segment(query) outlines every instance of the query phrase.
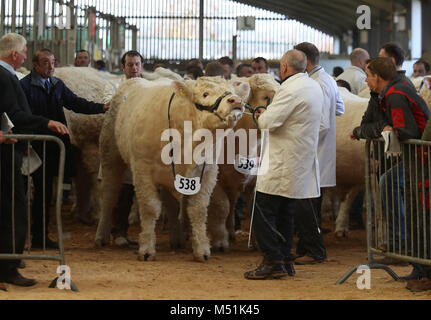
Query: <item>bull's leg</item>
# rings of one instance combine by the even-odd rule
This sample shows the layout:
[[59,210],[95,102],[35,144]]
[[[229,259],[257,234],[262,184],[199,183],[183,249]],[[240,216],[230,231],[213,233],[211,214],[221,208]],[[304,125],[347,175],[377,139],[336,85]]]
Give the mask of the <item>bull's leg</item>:
[[[217,180],[218,169],[217,165],[207,165],[205,171],[202,181],[201,189],[198,194],[188,197],[187,202],[187,212],[189,217],[192,230],[192,246],[195,260],[203,262],[209,259],[210,253],[210,245],[206,230],[207,214],[207,209],[209,205],[211,196]],[[194,174],[198,174],[199,169],[194,172]]]
[[160,194],[163,205],[163,209],[167,217],[168,225],[170,236],[170,245],[172,250],[181,249],[185,249],[185,237],[182,223],[179,218],[179,205],[181,198],[177,199],[165,188],[161,188]]
[[229,196],[229,208],[228,215],[226,221],[226,225],[229,236],[229,240],[230,240],[234,242],[235,240],[235,213],[237,202],[239,198],[240,193],[238,192]]
[[92,219],[97,221],[100,216],[101,205],[100,207],[100,183],[98,177],[100,162],[99,149],[97,145],[90,145],[82,151],[85,156],[84,163],[87,169],[89,177],[88,178],[89,184],[87,188],[89,194],[90,210],[90,215]]
[[132,164],[131,166],[136,196],[138,203],[140,216],[141,232],[139,235],[139,244],[138,259],[142,261],[151,261],[155,260],[156,248],[155,250],[156,238],[156,234],[155,229],[157,220],[161,214],[162,206],[159,193],[156,186],[154,184],[151,179],[151,174]]
[[74,180],[75,185],[76,203],[73,212],[74,217],[85,224],[91,224],[94,220],[98,220],[100,214],[99,193],[99,182],[97,177],[98,175],[100,161],[98,153],[99,153],[97,145],[90,145],[87,147],[82,147],[82,151],[74,147],[74,158],[77,164],[76,176]]
[[338,214],[336,221],[336,228],[335,233],[336,237],[340,237],[347,236],[349,229],[349,214],[351,206],[355,198],[363,186],[356,186],[351,189],[347,193],[344,200],[341,202]]
[[76,164],[76,175],[74,178],[75,189],[76,199],[75,205],[72,211],[73,216],[78,220],[86,224],[91,224],[91,218],[89,214],[90,210],[90,200],[89,193],[87,187],[89,183],[89,174],[84,164],[83,165],[82,152],[78,148],[74,147],[72,149],[74,157]]
[[108,244],[109,243],[111,231],[113,214],[113,210],[117,203],[122,185],[122,179],[126,166],[121,160],[115,163],[117,164],[106,165],[102,163],[102,171],[103,175],[102,184],[102,201],[101,216],[98,225],[96,235],[96,245],[100,247]]
[[211,243],[212,247],[223,252],[228,251],[229,247],[229,234],[226,225],[226,219],[228,218],[230,206],[228,197],[222,188],[217,184],[213,192],[208,209],[208,231],[211,239]]

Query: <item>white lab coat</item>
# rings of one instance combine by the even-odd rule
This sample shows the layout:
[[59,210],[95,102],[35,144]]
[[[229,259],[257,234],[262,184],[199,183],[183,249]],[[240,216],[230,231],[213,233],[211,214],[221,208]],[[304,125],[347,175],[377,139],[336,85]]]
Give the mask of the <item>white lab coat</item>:
[[322,89],[323,93],[322,118],[322,122],[319,134],[318,155],[320,174],[320,181],[321,187],[331,187],[336,186],[336,125],[335,116],[339,114],[344,114],[345,107],[340,95],[339,90],[335,81],[322,67],[320,70],[314,72],[310,72],[310,78],[318,82]]
[[265,142],[264,153],[270,152],[268,157],[262,156],[261,168],[269,168],[266,174],[258,175],[257,182],[257,191],[268,194],[298,199],[320,197],[319,167],[317,153],[319,130],[321,119],[323,94],[319,84],[308,77],[307,73],[298,73],[285,80],[275,94],[272,102],[264,113],[259,117],[258,122],[260,128],[269,130],[268,144]]
[[357,96],[359,92],[363,85],[365,84],[366,74],[361,68],[354,66],[350,66],[346,68],[346,70],[337,77],[336,80],[343,80],[349,83],[349,84],[351,88],[351,92]]

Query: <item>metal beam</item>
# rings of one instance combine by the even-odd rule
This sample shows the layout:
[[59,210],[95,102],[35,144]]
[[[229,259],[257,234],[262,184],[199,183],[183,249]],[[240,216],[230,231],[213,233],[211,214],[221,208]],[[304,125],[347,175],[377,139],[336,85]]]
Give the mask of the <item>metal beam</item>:
[[203,32],[203,28],[204,20],[203,22],[204,14],[204,0],[200,0],[200,5],[199,24],[199,60],[203,61],[203,41],[204,37]]
[[340,35],[355,27],[356,17],[357,19],[356,9],[361,5],[365,4],[371,6],[371,17],[373,22],[380,18],[380,10],[386,12],[392,12],[392,5],[405,5],[406,0],[338,0],[325,1],[324,3],[319,0],[235,0],[238,2],[243,3],[282,14],[288,15],[291,18],[299,21],[316,28],[324,32],[335,35]]

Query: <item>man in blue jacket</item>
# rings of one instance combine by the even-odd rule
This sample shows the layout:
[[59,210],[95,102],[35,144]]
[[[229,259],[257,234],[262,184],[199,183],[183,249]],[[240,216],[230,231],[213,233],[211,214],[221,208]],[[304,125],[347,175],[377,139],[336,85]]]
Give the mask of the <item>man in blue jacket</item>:
[[[67,125],[63,109],[65,107],[77,113],[90,114],[96,114],[105,112],[109,108],[109,103],[105,105],[91,102],[77,96],[70,90],[65,85],[61,80],[53,76],[55,68],[54,66],[55,60],[54,54],[48,49],[41,49],[36,52],[33,58],[33,64],[34,68],[31,73],[21,80],[21,85],[29,102],[30,107],[33,114],[42,116],[59,121],[65,125]],[[46,143],[45,205],[45,224],[46,248],[56,249],[58,247],[57,243],[48,238],[49,213],[49,209],[51,201],[53,179],[58,173],[59,150],[56,144],[52,143]],[[44,227],[43,220],[43,170],[41,166],[33,175],[33,180],[35,188],[34,205],[33,203],[32,247],[37,248],[43,246]],[[65,145],[66,152],[65,173],[65,178],[73,176],[74,172],[73,162],[71,158],[71,145],[69,135],[60,136],[56,135],[62,140]],[[33,147],[42,159],[43,155],[43,144],[40,142],[34,142]],[[50,131],[42,129],[36,133],[41,134],[53,135]]]

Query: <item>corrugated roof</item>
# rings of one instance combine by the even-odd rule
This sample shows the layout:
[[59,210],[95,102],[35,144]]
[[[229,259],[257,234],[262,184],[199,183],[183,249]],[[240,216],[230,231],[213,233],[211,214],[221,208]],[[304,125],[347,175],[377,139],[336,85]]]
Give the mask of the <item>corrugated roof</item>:
[[356,28],[356,22],[359,16],[356,12],[359,5],[367,5],[371,8],[372,21],[376,21],[381,16],[381,12],[389,18],[393,8],[397,8],[401,5],[409,9],[411,1],[405,0],[234,0],[238,2],[243,3],[282,14],[332,35],[341,35],[351,29]]

